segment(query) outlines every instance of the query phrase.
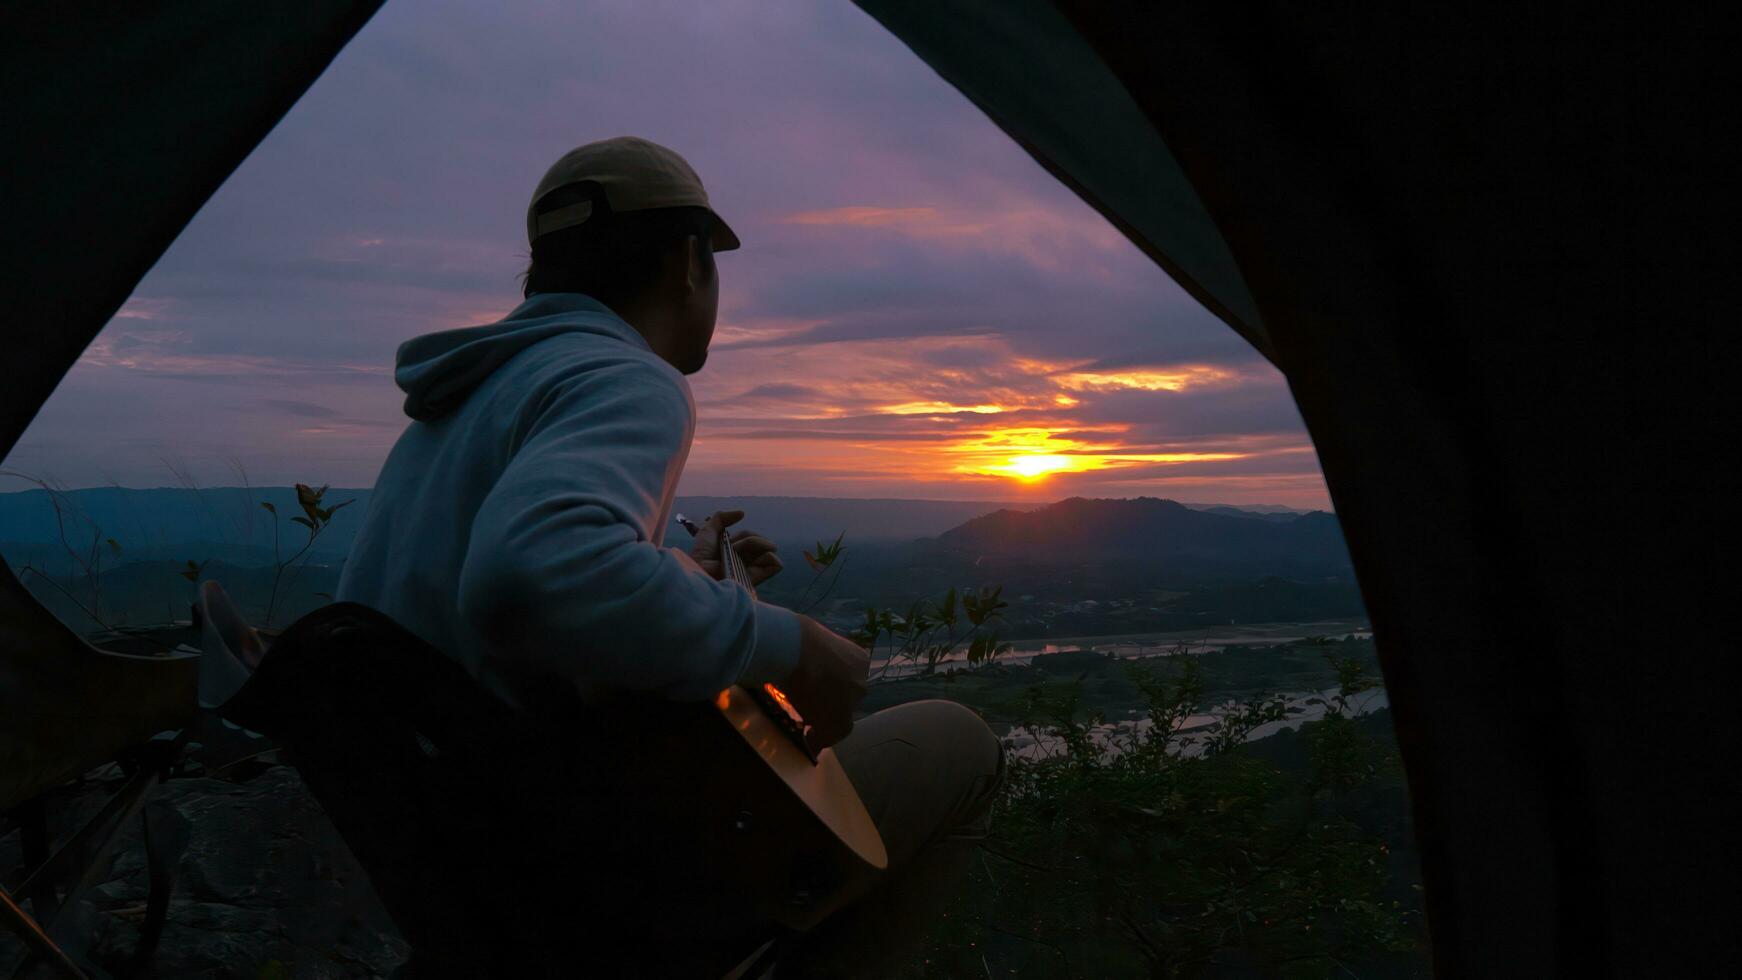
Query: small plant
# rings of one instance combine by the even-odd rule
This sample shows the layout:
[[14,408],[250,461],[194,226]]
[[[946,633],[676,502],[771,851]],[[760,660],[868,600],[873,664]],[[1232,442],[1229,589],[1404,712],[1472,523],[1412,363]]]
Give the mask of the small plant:
[[810,550],[802,552],[808,564],[819,573],[831,567],[843,553],[843,547],[844,531],[836,537],[834,542],[826,546],[820,541],[816,543],[814,555]]
[[[318,489],[299,483],[294,485],[298,504],[303,513],[289,519],[306,530],[306,539],[298,550],[287,559],[282,557],[279,523],[274,520],[274,577],[262,623],[262,627],[270,627],[276,608],[281,582],[289,570],[290,580],[282,583],[287,591],[306,562],[308,553],[322,532],[328,527],[333,514],[355,500],[347,500],[330,506],[323,506],[324,495],[330,487],[323,485]],[[261,501],[260,506],[276,518],[280,515],[271,502]]]
[[[106,620],[102,600],[101,579],[105,557],[119,559],[123,552],[122,546],[112,537],[106,537],[101,527],[81,510],[62,489],[43,479],[15,471],[0,471],[0,475],[27,482],[44,491],[54,512],[59,543],[85,581],[85,597],[83,601],[45,569],[30,563],[21,564],[18,571],[20,579],[31,576],[55,589],[102,630],[113,631],[115,626]],[[76,533],[78,542],[75,546],[73,537]]]
[[[808,550],[801,552],[814,575],[794,603],[795,612],[808,613],[828,597],[838,582],[845,564],[844,531],[831,544],[825,545],[820,541],[816,542],[814,553]],[[821,593],[806,603],[812,588],[822,583],[826,577],[829,581]]]
[[1278,694],[1266,694],[1240,701],[1231,701],[1221,705],[1222,709],[1203,742],[1203,749],[1206,754],[1212,755],[1226,752],[1246,742],[1259,727],[1274,722],[1285,720],[1297,712],[1286,696]]
[[968,590],[949,589],[939,601],[915,600],[904,615],[888,609],[866,608],[864,623],[848,635],[877,659],[879,645],[888,640],[878,677],[895,665],[904,661],[927,674],[935,673],[939,665],[959,650],[971,667],[989,663],[1010,649],[1010,643],[999,643],[997,629],[1003,623],[1002,611],[1010,605],[1002,597],[1002,585]]
[[1339,690],[1327,707],[1327,714],[1344,715],[1350,713],[1350,700],[1354,695],[1371,690],[1379,685],[1379,679],[1366,673],[1366,667],[1359,659],[1328,654],[1324,657],[1336,673]]
[[1307,736],[1312,746],[1315,764],[1312,779],[1314,785],[1345,792],[1367,784],[1380,776],[1394,771],[1395,767],[1360,730],[1354,719],[1358,713],[1350,702],[1354,696],[1378,686],[1378,679],[1368,674],[1359,659],[1326,655],[1326,659],[1337,673],[1339,691],[1326,702],[1323,722],[1312,727]]

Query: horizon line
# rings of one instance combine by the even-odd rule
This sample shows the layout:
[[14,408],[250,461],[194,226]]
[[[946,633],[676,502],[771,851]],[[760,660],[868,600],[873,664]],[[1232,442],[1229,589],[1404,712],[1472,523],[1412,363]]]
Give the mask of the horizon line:
[[[1080,493],[1044,501],[984,498],[876,497],[843,497],[797,494],[699,492],[678,494],[673,497],[720,497],[745,500],[828,500],[858,502],[897,502],[975,504],[994,504],[1031,507],[1041,507],[1071,499],[1104,500],[1132,500],[1151,499],[1171,501],[1189,507],[1229,507],[1233,508],[1274,507],[1304,513],[1319,511],[1335,512],[1333,507],[1311,507],[1265,502],[1241,504],[1207,501],[1188,501],[1149,494],[1118,496],[1086,496]],[[33,493],[73,493],[97,490],[168,491],[199,492],[230,490],[250,492],[269,490],[294,491],[294,485],[220,485],[195,487],[166,485],[144,487],[113,484],[102,484],[71,488],[48,488],[40,486],[19,490],[0,491],[0,497]],[[356,491],[373,492],[373,487],[327,485],[327,491]]]

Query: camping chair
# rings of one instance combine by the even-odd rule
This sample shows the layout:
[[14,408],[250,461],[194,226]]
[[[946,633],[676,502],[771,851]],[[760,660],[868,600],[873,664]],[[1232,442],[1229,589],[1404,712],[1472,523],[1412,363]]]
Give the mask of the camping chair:
[[[147,912],[132,962],[143,963],[151,954],[163,926],[179,857],[188,837],[185,824],[173,810],[155,805],[150,796],[201,722],[196,705],[199,657],[190,650],[174,649],[151,655],[102,649],[80,638],[38,603],[0,559],[0,835],[16,827],[22,835],[23,868],[8,870],[0,884],[0,930],[18,935],[29,953],[16,970],[21,975],[43,964],[70,978],[101,973],[77,951],[77,902],[105,867],[126,823],[136,814],[143,819],[150,889]],[[69,780],[108,762],[119,762],[127,776],[96,814],[56,842],[48,818],[47,799]]]
[[658,815],[635,814],[635,799],[615,790],[625,766],[609,752],[572,701],[547,693],[525,710],[510,708],[448,657],[381,613],[356,603],[338,603],[316,610],[287,627],[219,711],[224,718],[277,740],[350,847],[414,953],[396,976],[759,976],[780,951],[773,930],[742,921],[726,921],[699,896],[661,894],[656,883],[674,881],[686,862],[707,861],[673,841],[631,837]]

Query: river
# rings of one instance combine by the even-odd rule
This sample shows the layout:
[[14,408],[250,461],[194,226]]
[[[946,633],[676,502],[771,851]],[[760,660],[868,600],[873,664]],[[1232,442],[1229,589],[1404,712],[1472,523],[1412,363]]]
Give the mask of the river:
[[[997,663],[1027,665],[1035,656],[1088,649],[1125,658],[1173,655],[1183,645],[1186,654],[1199,654],[1222,650],[1230,646],[1264,646],[1285,644],[1315,636],[1369,638],[1372,632],[1365,619],[1336,619],[1322,621],[1219,625],[1192,630],[1082,637],[1018,640],[1011,641],[1011,650],[997,658]],[[872,661],[872,675],[879,679],[893,679],[923,672],[923,665]],[[939,662],[939,666],[966,664],[965,652],[957,651]]]

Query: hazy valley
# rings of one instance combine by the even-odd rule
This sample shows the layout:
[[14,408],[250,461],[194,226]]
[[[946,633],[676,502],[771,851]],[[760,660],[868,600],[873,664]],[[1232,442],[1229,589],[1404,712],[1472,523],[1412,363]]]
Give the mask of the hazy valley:
[[[1359,617],[1363,612],[1336,519],[1328,513],[1266,512],[1154,499],[1098,500],[1075,498],[1039,507],[980,502],[761,497],[683,497],[673,509],[696,518],[732,506],[748,512],[743,524],[778,541],[787,570],[764,586],[764,598],[807,610],[835,626],[850,626],[868,606],[901,608],[952,589],[1002,586],[1010,604],[1001,635],[1013,639],[1092,636],[1182,630],[1216,624],[1290,622]],[[219,580],[259,622],[271,601],[276,626],[327,600],[371,498],[368,489],[328,489],[327,507],[344,502],[311,545],[307,530],[289,522],[298,512],[293,488],[133,489],[101,488],[53,494],[40,490],[0,495],[0,552],[45,604],[78,629],[138,625],[185,618],[195,585],[188,575]],[[819,580],[802,555],[838,539],[843,547],[838,564]],[[666,543],[684,546],[688,535],[673,525]]]

